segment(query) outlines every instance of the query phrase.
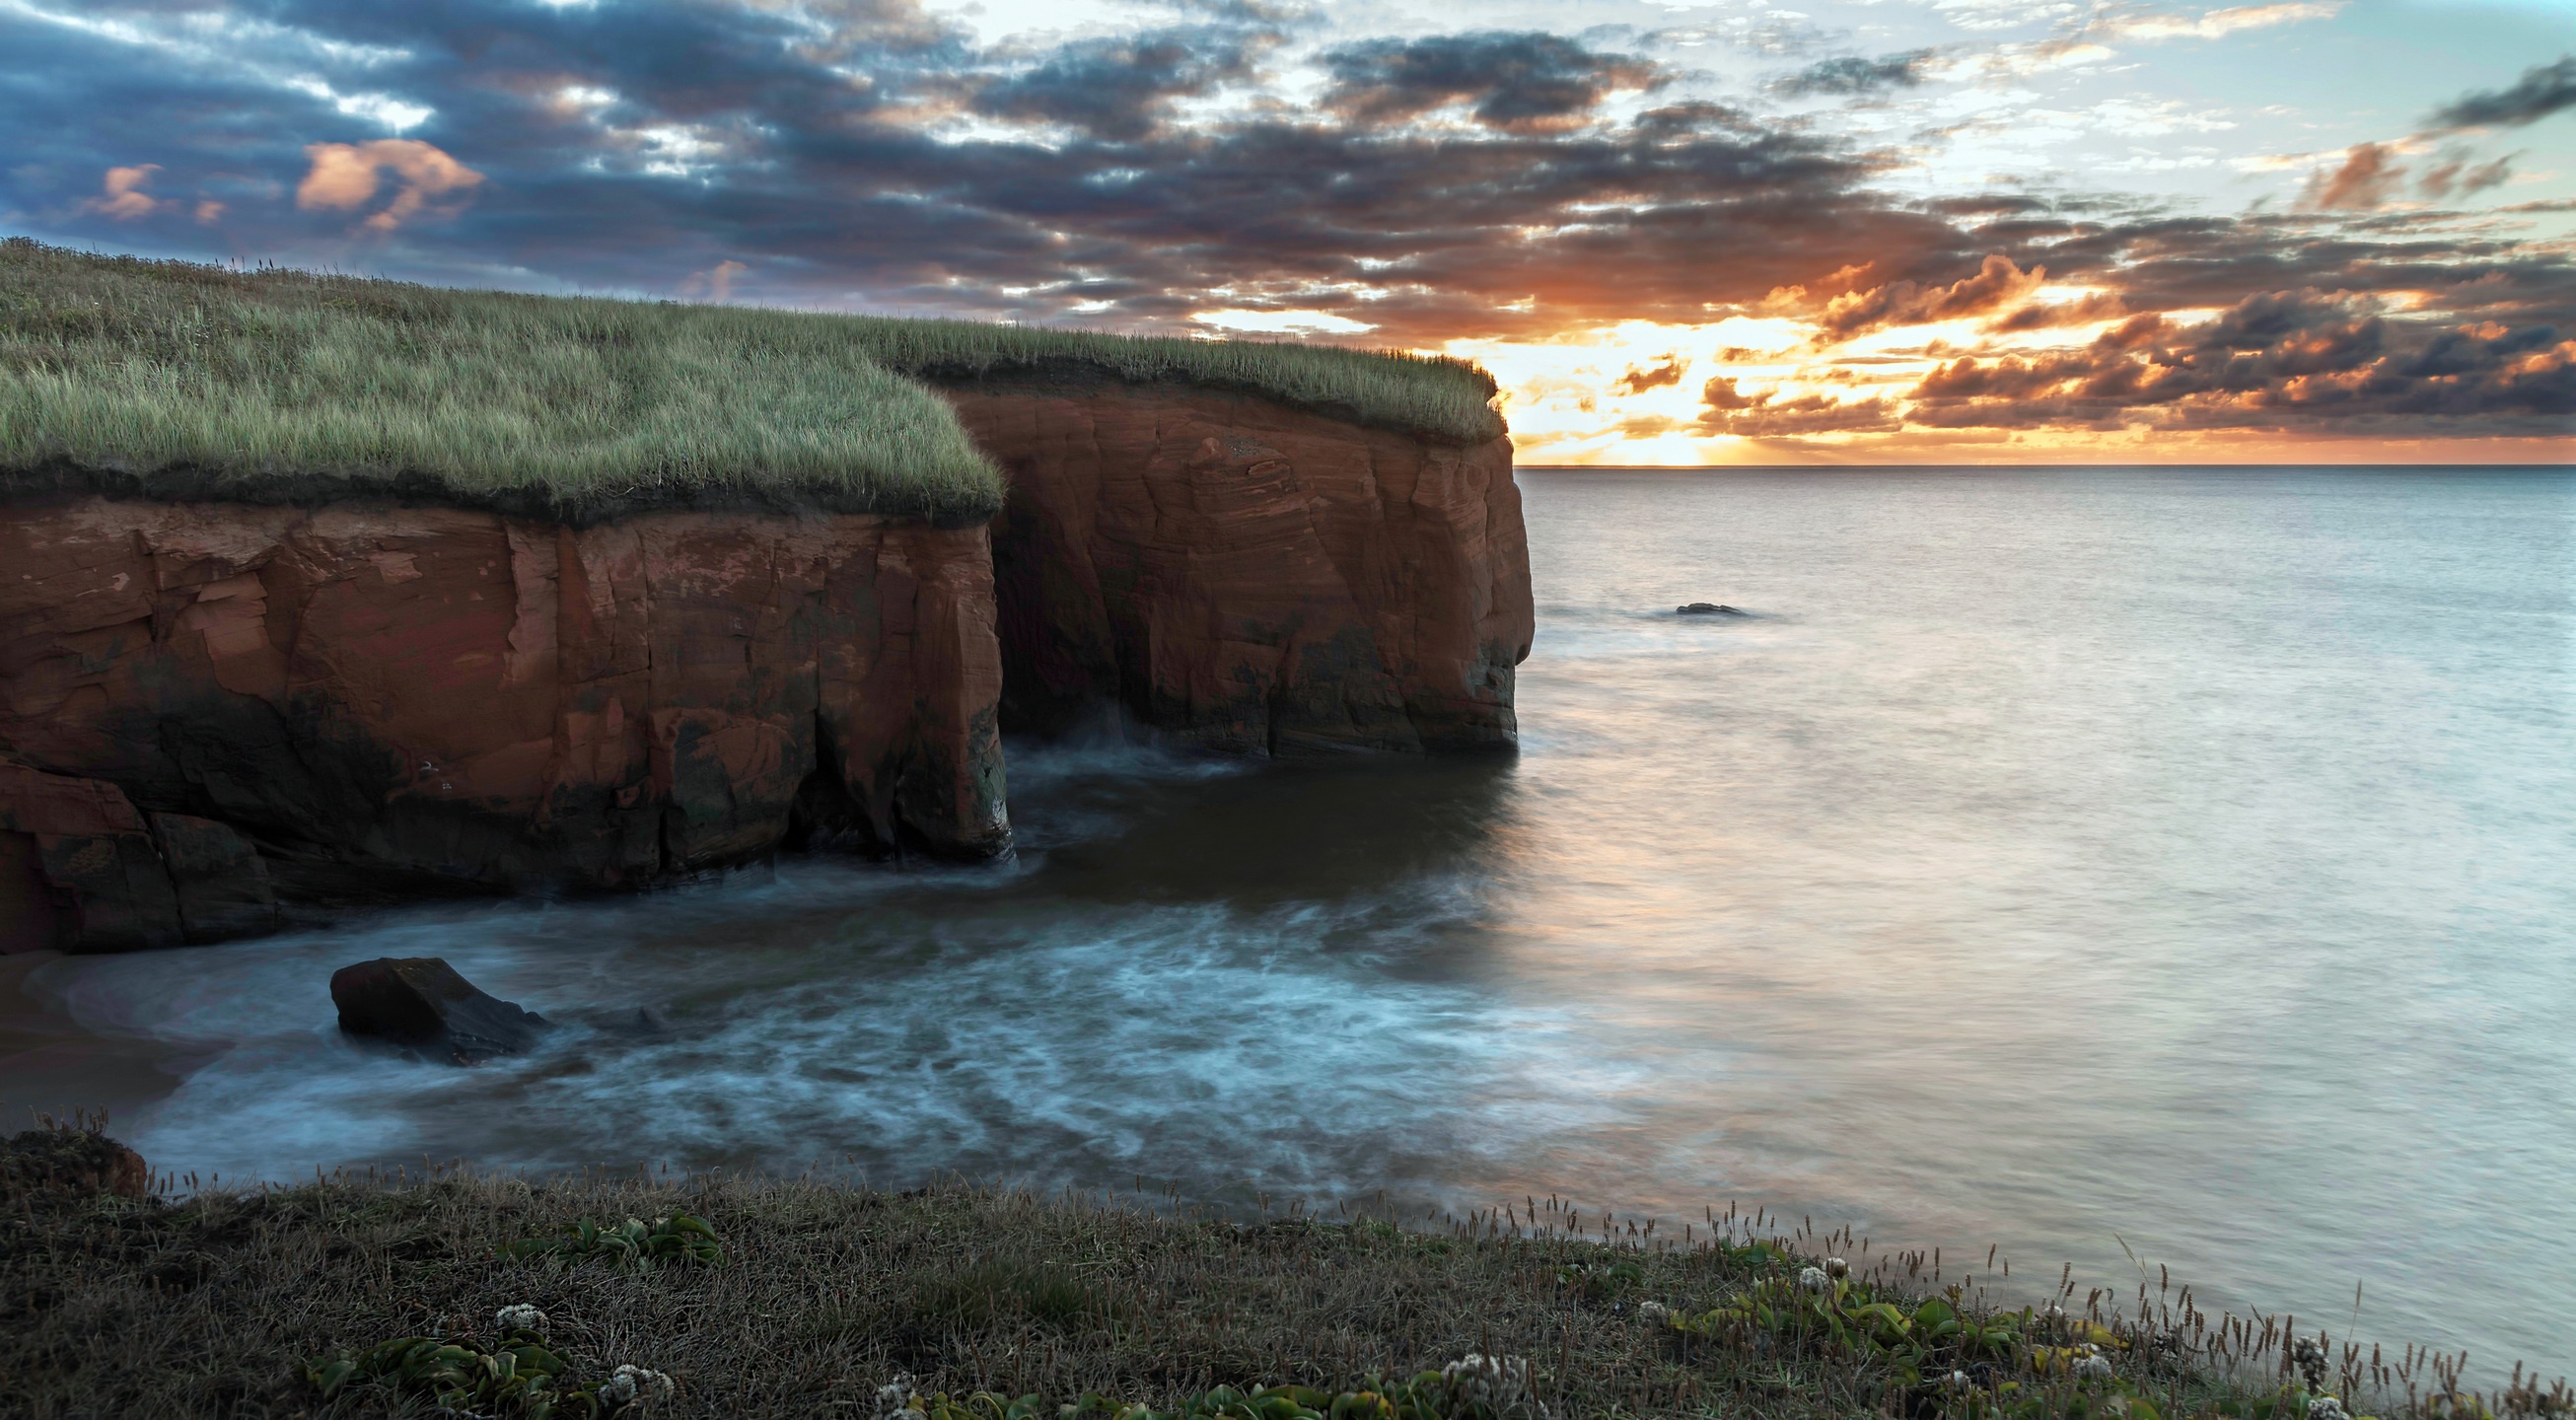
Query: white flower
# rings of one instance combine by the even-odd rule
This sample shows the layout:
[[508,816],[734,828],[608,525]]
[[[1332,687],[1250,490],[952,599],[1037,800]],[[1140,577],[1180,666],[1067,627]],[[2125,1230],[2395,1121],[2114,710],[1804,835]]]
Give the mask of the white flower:
[[620,1365],[607,1381],[602,1383],[599,1395],[615,1404],[651,1405],[670,1400],[676,1389],[673,1380],[663,1373],[632,1365]]
[[913,1378],[909,1373],[898,1372],[875,1393],[880,1420],[909,1413]]
[[2073,1369],[2077,1376],[2089,1378],[2108,1378],[2114,1373],[2110,1359],[2093,1349],[2076,1360]]
[[1823,1267],[1830,1278],[1839,1279],[1847,1277],[1850,1270],[1847,1260],[1839,1256],[1827,1258]]
[[1665,1304],[1650,1300],[1640,1303],[1637,1314],[1640,1320],[1652,1325],[1660,1325],[1668,1322],[1671,1314],[1669,1309]]
[[2316,1395],[2309,1399],[2306,1410],[2307,1420],[2348,1420],[2347,1413],[2340,1399],[2331,1395]]
[[1828,1290],[1830,1283],[1829,1275],[1821,1268],[1809,1266],[1801,1269],[1798,1275],[1798,1284],[1806,1290],[1820,1293]]
[[1442,1378],[1462,1407],[1482,1406],[1500,1413],[1531,1402],[1528,1381],[1528,1363],[1520,1358],[1487,1356],[1472,1353],[1442,1368]]
[[505,1333],[524,1332],[543,1334],[548,1324],[547,1314],[532,1304],[522,1303],[505,1306],[495,1314],[496,1325]]

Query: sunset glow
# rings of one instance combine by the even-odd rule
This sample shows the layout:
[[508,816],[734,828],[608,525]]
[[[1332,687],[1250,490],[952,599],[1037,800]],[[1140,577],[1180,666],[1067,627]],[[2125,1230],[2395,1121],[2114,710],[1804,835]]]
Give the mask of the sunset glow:
[[1469,357],[1494,372],[1524,462],[1623,464],[1897,461],[2563,461],[2576,445],[2576,41],[2563,0],[2496,5],[2367,0],[2093,6],[1954,0],[1825,0],[1797,12],[1742,0],[1511,0],[1488,6],[1144,0],[471,4],[418,14],[327,0],[262,7],[5,0],[0,23],[17,76],[0,111],[21,152],[0,178],[0,232],[163,256],[327,266],[447,284],[1000,320],[1201,337],[1332,341]]

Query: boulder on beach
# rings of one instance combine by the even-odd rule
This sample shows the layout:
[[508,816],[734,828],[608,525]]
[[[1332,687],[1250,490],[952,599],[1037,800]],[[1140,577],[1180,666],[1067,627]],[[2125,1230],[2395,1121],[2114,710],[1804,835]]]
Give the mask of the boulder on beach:
[[466,1066],[531,1048],[550,1023],[540,1016],[475,988],[441,958],[381,958],[340,968],[331,979],[331,992],[345,1034],[388,1041],[429,1058]]
[[1748,614],[1730,605],[1695,602],[1676,607],[1676,613],[1682,615],[1720,615],[1743,616]]

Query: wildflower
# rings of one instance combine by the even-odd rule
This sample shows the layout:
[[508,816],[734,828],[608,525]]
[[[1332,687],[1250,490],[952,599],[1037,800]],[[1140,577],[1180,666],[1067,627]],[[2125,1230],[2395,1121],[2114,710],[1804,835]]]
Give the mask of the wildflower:
[[2347,1412],[2339,1398],[2331,1395],[2316,1395],[2309,1398],[2306,1410],[2307,1420],[2348,1420]]
[[2073,1362],[2073,1370],[2077,1376],[2085,1378],[2107,1378],[2113,1374],[2113,1367],[2109,1358],[2101,1353],[2097,1347],[2087,1344],[2084,1354]]
[[2322,1388],[2328,1358],[2325,1350],[2315,1341],[2302,1338],[2293,1342],[2291,1359],[2311,1393]]
[[888,1383],[877,1389],[876,1398],[880,1420],[888,1420],[892,1417],[909,1414],[913,1379],[909,1373],[897,1372]]
[[1670,1308],[1659,1302],[1650,1300],[1641,1303],[1638,1308],[1639,1319],[1650,1325],[1660,1325],[1668,1323],[1670,1316]]
[[531,1304],[521,1303],[502,1307],[495,1315],[496,1324],[503,1333],[524,1332],[542,1335],[548,1324],[548,1318],[542,1310]]
[[1826,1259],[1824,1269],[1830,1278],[1839,1280],[1848,1277],[1850,1270],[1847,1260],[1839,1256]]
[[1808,1291],[1821,1293],[1829,1289],[1830,1281],[1828,1275],[1823,1269],[1812,1266],[1801,1268],[1797,1278],[1799,1286]]
[[1528,1364],[1524,1359],[1472,1353],[1443,1367],[1440,1374],[1461,1408],[1483,1407],[1495,1412],[1505,1412],[1524,1406],[1537,1410],[1529,1390]]
[[675,1394],[675,1384],[667,1374],[632,1365],[620,1365],[607,1381],[601,1384],[599,1395],[613,1405],[652,1405],[667,1401]]

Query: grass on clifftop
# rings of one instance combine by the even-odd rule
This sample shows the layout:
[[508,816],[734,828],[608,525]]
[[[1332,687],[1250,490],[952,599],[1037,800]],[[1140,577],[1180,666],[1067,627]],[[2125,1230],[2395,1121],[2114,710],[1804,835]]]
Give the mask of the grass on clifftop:
[[1918,1254],[1873,1257],[1846,1236],[1754,1240],[1741,1219],[1675,1239],[1547,1202],[1411,1230],[1348,1213],[1239,1222],[1154,1214],[1152,1205],[951,1185],[896,1194],[801,1180],[733,1176],[519,1179],[453,1173],[411,1182],[343,1177],[284,1189],[207,1190],[177,1205],[9,1182],[0,1175],[0,1417],[366,1415],[852,1417],[885,1420],[1569,1420],[1593,1416],[1718,1416],[1771,1420],[2488,1420],[2569,1414],[2565,1385],[2455,1396],[2456,1360],[2355,1348],[2285,1318],[2217,1318],[2143,1281],[2136,1303],[2040,1285],[2064,1310],[1989,1306],[1981,1284]]
[[845,317],[872,355],[894,368],[937,380],[1080,365],[1136,383],[1165,381],[1265,396],[1293,406],[1457,443],[1483,442],[1505,433],[1504,421],[1491,404],[1497,385],[1482,368],[1461,359],[1288,342],[1199,340],[1173,337],[1136,337],[965,321]]
[[918,381],[1075,364],[1134,381],[1169,380],[1268,395],[1299,407],[1457,441],[1499,434],[1490,379],[1468,364],[1289,344],[1140,339],[1028,328],[442,289],[378,280],[86,255],[15,238],[0,243],[0,483],[83,482],[134,494],[297,501],[386,492],[526,511],[597,515],[651,506],[802,505],[973,521],[999,509],[1005,483],[937,394]]
[[12,471],[110,471],[135,477],[134,491],[252,499],[400,490],[482,504],[573,511],[701,501],[810,502],[837,509],[974,519],[999,508],[1003,480],[935,394],[877,364],[829,320],[771,312],[446,290],[384,281],[87,256],[14,240],[0,244],[0,466]]

